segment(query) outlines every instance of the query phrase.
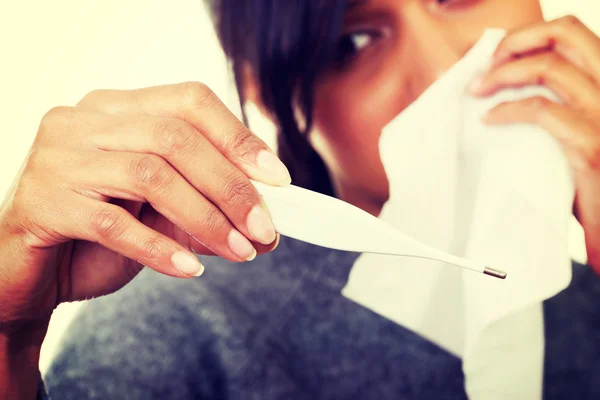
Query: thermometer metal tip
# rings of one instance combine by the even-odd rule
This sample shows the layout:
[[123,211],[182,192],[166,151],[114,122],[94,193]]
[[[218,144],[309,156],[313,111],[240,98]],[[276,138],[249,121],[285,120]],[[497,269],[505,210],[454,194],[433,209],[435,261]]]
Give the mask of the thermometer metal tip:
[[507,273],[503,271],[497,270],[489,267],[485,267],[484,272],[484,274],[492,276],[496,278],[503,279],[505,279],[507,275]]

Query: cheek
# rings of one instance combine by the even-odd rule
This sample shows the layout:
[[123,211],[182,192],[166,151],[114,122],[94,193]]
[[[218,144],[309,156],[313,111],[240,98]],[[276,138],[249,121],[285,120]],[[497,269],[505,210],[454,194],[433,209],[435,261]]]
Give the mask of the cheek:
[[325,96],[320,97],[316,105],[315,125],[316,129],[315,138],[321,137],[319,141],[329,148],[343,147],[347,149],[359,149],[364,146],[371,147],[376,146],[382,129],[385,124],[395,113],[394,101],[397,96],[393,93],[388,93],[392,85],[368,85],[365,81],[364,85],[340,86],[336,91],[331,91]]
[[378,144],[382,129],[386,125],[408,105],[414,98],[406,88],[404,75],[398,73],[398,69],[393,67],[396,63],[385,63],[390,67],[376,71],[372,70],[367,73],[337,78],[321,84],[316,92],[314,129],[311,135],[311,143],[327,164],[335,179],[342,181],[347,185],[358,186],[378,197],[387,197],[387,179],[379,157]]
[[[461,33],[453,53],[448,55],[448,61],[437,53],[429,58],[418,42],[404,42],[393,49],[389,48],[381,54],[374,54],[368,61],[363,60],[348,73],[338,74],[319,83],[315,95],[314,127],[310,137],[313,146],[327,164],[335,180],[367,191],[376,196],[385,196],[387,192],[387,180],[379,157],[378,144],[382,128],[410,104],[433,81],[435,74],[422,66],[444,64],[451,65],[463,55],[463,51],[478,38],[485,27],[497,27],[511,29],[543,20],[538,0],[489,0],[488,6],[475,9],[469,17],[472,22],[466,26],[462,20],[456,29]],[[406,63],[407,58],[415,62]]]
[[544,20],[539,0],[496,0],[496,5],[492,4],[488,7],[483,9],[480,17],[480,21],[484,21],[486,26],[503,28],[509,30],[514,29]]

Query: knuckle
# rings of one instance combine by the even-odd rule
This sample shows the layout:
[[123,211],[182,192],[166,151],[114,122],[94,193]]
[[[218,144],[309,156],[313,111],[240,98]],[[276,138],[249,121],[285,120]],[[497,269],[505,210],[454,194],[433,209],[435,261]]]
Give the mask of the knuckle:
[[84,96],[77,104],[77,106],[83,106],[98,104],[105,95],[107,91],[108,90],[102,89],[98,89],[91,91],[84,95]]
[[58,129],[61,130],[70,124],[70,120],[75,116],[75,111],[73,107],[61,106],[57,106],[49,110],[42,118],[40,123],[39,132],[42,134],[52,132]]
[[184,121],[177,119],[167,119],[158,123],[156,128],[155,139],[162,152],[169,154],[180,152],[190,147],[190,146],[193,141],[195,133],[194,129]]
[[232,172],[230,179],[225,179],[222,191],[223,200],[229,205],[234,206],[240,206],[254,203],[254,188],[246,179],[237,175],[237,170]]
[[201,217],[199,218],[201,227],[203,232],[205,232],[205,236],[210,237],[219,231],[227,225],[225,218],[219,209],[211,206],[206,208],[202,213]]
[[211,108],[218,104],[220,100],[207,84],[199,82],[187,82],[183,84],[184,98],[188,106],[192,107],[196,107]]
[[152,155],[144,155],[132,161],[130,174],[136,182],[142,185],[143,187],[155,190],[166,186],[174,180],[174,172],[168,163],[160,157]]
[[122,235],[127,228],[128,220],[124,210],[120,211],[117,207],[109,207],[104,205],[99,207],[92,213],[91,222],[93,232],[101,238],[116,239]]
[[257,153],[262,146],[262,145],[250,131],[241,123],[239,124],[235,124],[228,129],[225,133],[225,137],[229,138],[225,146],[229,154],[226,155],[241,158],[249,158]]
[[550,100],[544,97],[540,96],[537,96],[532,98],[529,102],[532,108],[538,113],[543,113],[547,112],[551,104]]
[[529,101],[529,103],[533,111],[533,114],[536,121],[541,122],[541,120],[547,117],[551,113],[552,105],[553,103],[548,99],[544,97],[540,96],[536,96]]
[[164,249],[165,247],[162,239],[159,235],[155,235],[143,241],[141,250],[143,259],[152,263],[158,263],[161,259],[162,255],[165,253]]
[[558,69],[560,69],[564,61],[561,56],[554,52],[549,52],[543,56],[543,62],[541,63],[541,67],[538,71],[536,75],[536,84],[541,85],[545,85],[547,81],[551,79]]
[[577,17],[573,15],[566,15],[556,20],[560,27],[561,26],[568,29],[573,27],[574,26],[580,25],[582,24],[581,20]]
[[534,120],[540,123],[551,113],[553,103],[545,97],[537,96],[539,97],[535,97],[531,100],[531,104],[533,108]]
[[554,52],[548,52],[545,56],[545,61],[546,69],[548,70],[556,67],[562,64],[563,60],[561,56],[558,53]]

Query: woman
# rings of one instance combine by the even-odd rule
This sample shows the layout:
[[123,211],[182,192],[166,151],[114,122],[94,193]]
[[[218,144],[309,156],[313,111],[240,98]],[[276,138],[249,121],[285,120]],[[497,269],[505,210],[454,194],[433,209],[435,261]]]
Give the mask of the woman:
[[[387,180],[376,149],[380,130],[473,45],[487,26],[511,30],[496,52],[496,65],[472,87],[475,95],[488,96],[501,88],[542,82],[562,97],[563,106],[536,99],[498,105],[486,118],[489,123],[529,122],[541,125],[561,142],[575,171],[577,194],[574,210],[584,228],[590,266],[600,272],[600,46],[600,40],[573,17],[544,23],[538,0],[325,0],[319,1],[215,0],[211,5],[220,39],[231,61],[242,100],[256,103],[280,127],[279,154],[287,168],[202,84],[188,83],[128,91],[94,91],[74,106],[52,109],[43,119],[29,157],[0,211],[0,392],[6,399],[35,398],[38,380],[37,359],[51,312],[59,303],[118,293],[90,302],[70,330],[63,349],[46,380],[51,395],[58,399],[105,398],[245,398],[268,399],[466,398],[460,360],[417,335],[346,300],[339,294],[356,255],[323,249],[278,237],[248,178],[276,185],[296,184],[339,197],[375,215],[387,198]],[[600,391],[591,376],[600,372],[598,347],[591,338],[598,336],[600,285],[587,266],[576,266],[571,288],[545,303],[546,351],[544,393],[547,398],[594,398]],[[191,252],[222,257],[202,258],[208,272],[200,279],[184,279],[200,275],[204,269]],[[265,253],[247,266],[234,264]],[[130,284],[144,265],[164,275],[145,270]]]

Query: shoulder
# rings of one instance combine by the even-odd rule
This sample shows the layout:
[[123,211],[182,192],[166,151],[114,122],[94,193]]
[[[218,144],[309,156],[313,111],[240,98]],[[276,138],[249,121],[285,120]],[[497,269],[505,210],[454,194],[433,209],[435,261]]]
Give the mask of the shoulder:
[[600,376],[600,348],[597,343],[600,335],[600,279],[589,266],[573,262],[573,277],[569,286],[562,292],[544,302],[545,353],[544,366],[545,398],[600,398],[600,381],[594,377]]

